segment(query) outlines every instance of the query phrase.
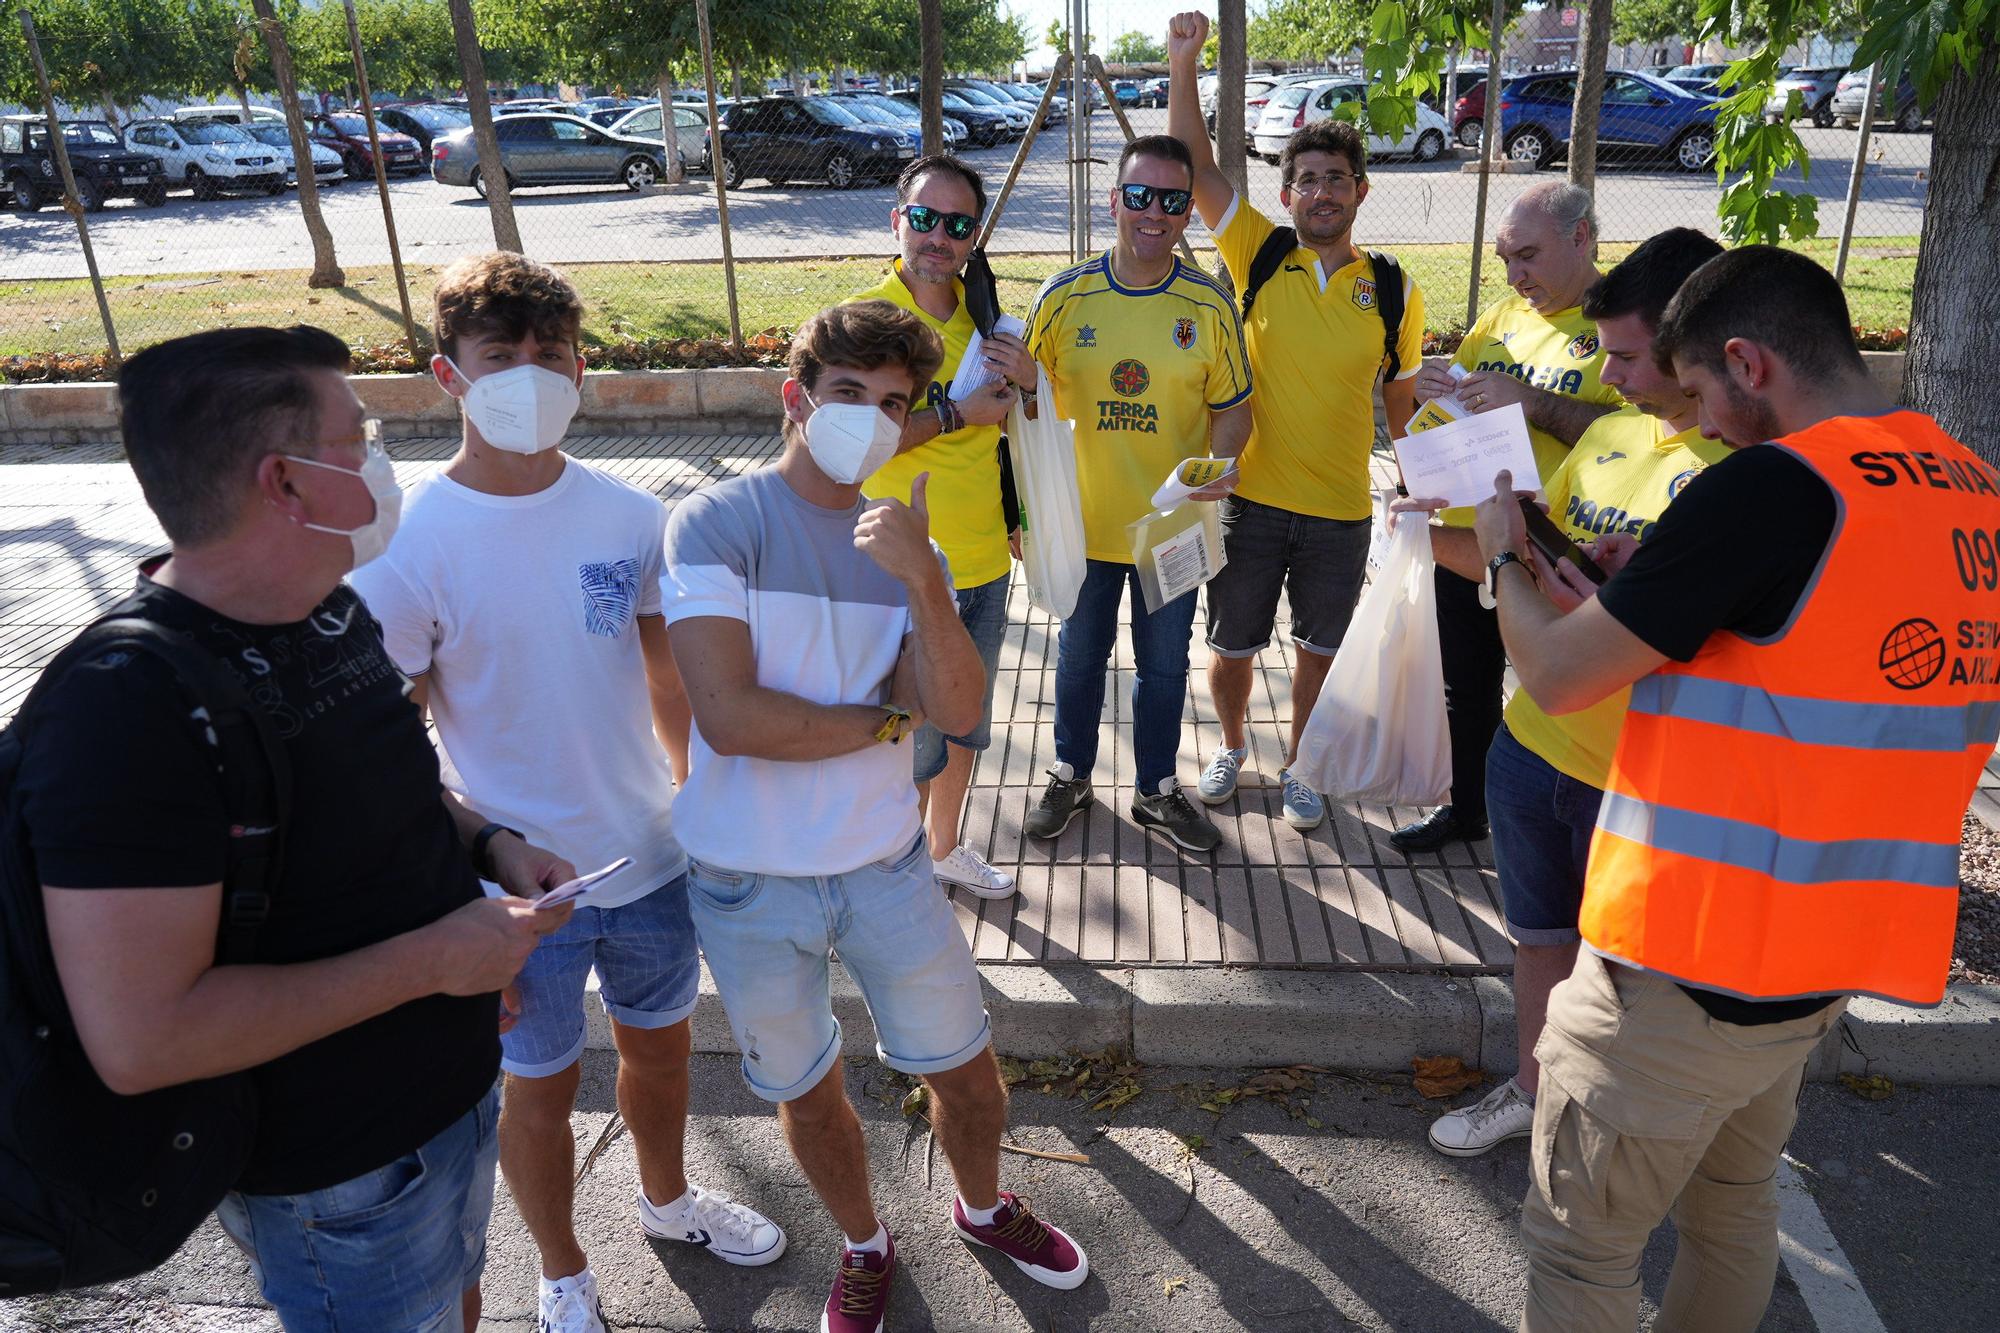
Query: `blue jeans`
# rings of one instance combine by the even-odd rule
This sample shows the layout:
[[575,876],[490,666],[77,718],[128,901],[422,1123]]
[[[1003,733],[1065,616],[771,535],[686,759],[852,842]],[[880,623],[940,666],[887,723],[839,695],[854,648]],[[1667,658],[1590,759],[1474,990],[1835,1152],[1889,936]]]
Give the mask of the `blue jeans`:
[[460,1333],[463,1327],[461,1297],[481,1279],[498,1156],[496,1088],[458,1120],[417,1149],[357,1178],[301,1195],[226,1195],[215,1211],[226,1232],[248,1253],[255,1281],[289,1333],[351,1333],[355,1330],[396,1330],[400,1333]]
[[1555,947],[1580,939],[1579,920],[1590,847],[1604,793],[1599,788],[1566,775],[1521,744],[1503,723],[1495,734],[1486,758],[1486,797],[1504,913],[1510,934],[1522,945]]
[[1056,686],[1055,755],[1080,777],[1089,777],[1096,759],[1107,668],[1115,642],[1120,604],[1128,584],[1131,591],[1131,633],[1136,675],[1133,712],[1137,789],[1153,795],[1163,781],[1175,775],[1181,719],[1188,695],[1189,648],[1197,599],[1193,591],[1148,614],[1134,565],[1090,559],[1073,614],[1061,625]]
[[972,752],[981,752],[990,747],[992,709],[998,663],[1006,628],[1006,607],[1011,571],[996,580],[955,592],[960,617],[980,656],[987,677],[981,719],[972,731],[962,736],[946,736],[927,721],[913,736],[913,774],[918,784],[934,780],[948,765],[947,743]]

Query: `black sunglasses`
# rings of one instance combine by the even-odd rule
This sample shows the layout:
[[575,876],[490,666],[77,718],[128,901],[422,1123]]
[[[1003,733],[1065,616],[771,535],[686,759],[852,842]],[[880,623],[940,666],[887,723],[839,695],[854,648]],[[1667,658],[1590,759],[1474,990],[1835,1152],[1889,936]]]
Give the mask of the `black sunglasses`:
[[925,205],[906,204],[898,206],[898,211],[903,215],[911,227],[920,233],[930,233],[942,221],[947,237],[960,241],[970,238],[977,225],[977,217],[960,213],[946,213]]
[[1181,216],[1187,212],[1192,198],[1190,191],[1181,189],[1161,189],[1139,184],[1123,184],[1119,187],[1124,208],[1132,212],[1145,212],[1157,198],[1164,213],[1169,216]]

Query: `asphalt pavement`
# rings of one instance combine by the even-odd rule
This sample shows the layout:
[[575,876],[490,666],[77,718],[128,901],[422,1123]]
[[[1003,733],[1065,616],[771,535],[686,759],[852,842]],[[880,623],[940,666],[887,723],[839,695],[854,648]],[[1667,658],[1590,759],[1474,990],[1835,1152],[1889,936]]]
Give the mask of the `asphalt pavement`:
[[[120,199],[88,218],[99,267],[107,275],[208,273],[311,267],[312,252],[293,196],[229,198],[200,203],[179,192],[158,210]],[[695,176],[686,191],[639,195],[620,186],[531,188],[515,195],[517,217],[527,252],[554,262],[719,260],[721,245],[712,181]],[[777,187],[756,179],[729,196],[734,252],[741,259],[884,254],[892,191],[885,186],[839,190],[813,185]],[[1462,243],[1472,234],[1478,176],[1459,170],[1463,155],[1428,164],[1389,160],[1372,165],[1373,193],[1362,209],[1359,233],[1371,244]],[[1603,166],[1596,186],[1604,240],[1637,240],[1671,224],[1714,229],[1719,188],[1713,173],[1688,173],[1654,162]],[[441,186],[425,175],[395,180],[388,187],[404,259],[411,264],[438,264],[494,243],[487,207],[470,189]],[[1068,252],[1067,129],[1038,137],[994,243],[994,252]],[[1856,231],[1865,237],[1918,234],[1928,178],[1930,134],[1897,134],[1884,126],[1874,137]],[[87,272],[69,215],[53,207],[34,215],[0,210],[0,280],[81,277]],[[388,263],[382,206],[372,182],[348,181],[321,194],[340,260],[350,266]],[[1799,124],[1799,134],[1813,160],[1809,179],[1790,171],[1779,183],[1817,195],[1823,235],[1838,232],[1857,132]],[[1103,111],[1091,118],[1091,158],[1103,163],[1094,242],[1108,244],[1109,167],[1123,141],[1115,120]],[[964,153],[997,192],[1016,151],[1012,144]],[[1276,210],[1277,168],[1253,158],[1248,166],[1250,197]],[[1490,217],[1535,180],[1553,178],[1547,173],[1494,176]],[[1150,109],[1130,113],[1135,133],[1163,132],[1166,112]]]
[[[1527,1148],[1518,1141],[1477,1160],[1444,1159],[1425,1146],[1424,1128],[1444,1104],[1423,1100],[1403,1081],[1318,1073],[1284,1105],[1264,1096],[1216,1097],[1255,1071],[1145,1069],[1142,1095],[1111,1114],[1025,1084],[1012,1100],[1012,1138],[1025,1148],[1086,1154],[1087,1166],[1008,1156],[1002,1179],[1078,1239],[1092,1257],[1093,1277],[1072,1294],[1045,1290],[993,1255],[968,1251],[949,1229],[950,1174],[923,1130],[897,1111],[904,1089],[871,1060],[847,1068],[871,1149],[880,1211],[902,1255],[888,1326],[892,1330],[1139,1330],[1184,1329],[1478,1331],[1512,1329],[1520,1312],[1523,1266],[1516,1235]],[[1791,1154],[1804,1189],[1786,1205],[1787,1257],[1763,1328],[1778,1333],[1987,1330],[2000,1299],[2000,1228],[1992,1209],[2000,1174],[1990,1135],[2000,1090],[1898,1088],[1884,1101],[1866,1101],[1837,1085],[1807,1087]],[[637,1178],[629,1137],[615,1134],[578,1187],[580,1227],[614,1330],[812,1329],[835,1265],[836,1236],[781,1142],[770,1109],[745,1090],[732,1059],[697,1056],[689,1147],[692,1177],[759,1205],[790,1231],[791,1251],[769,1269],[741,1270],[639,1234],[632,1207]],[[242,1258],[211,1223],[163,1270],[110,1291],[0,1305],[0,1330],[264,1333],[277,1325],[257,1304]],[[484,1330],[521,1333],[534,1328],[535,1254],[502,1190],[490,1238]],[[614,1112],[611,1056],[589,1053],[576,1121],[579,1156],[596,1141]],[[1670,1225],[1655,1238],[1643,1268],[1649,1321],[1673,1253]],[[1830,1242],[1848,1268],[1826,1259]]]

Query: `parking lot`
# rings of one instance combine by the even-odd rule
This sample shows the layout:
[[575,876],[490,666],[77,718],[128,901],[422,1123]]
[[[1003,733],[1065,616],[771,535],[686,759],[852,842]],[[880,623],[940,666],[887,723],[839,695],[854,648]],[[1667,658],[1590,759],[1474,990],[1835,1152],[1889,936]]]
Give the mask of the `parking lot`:
[[[182,191],[157,210],[120,200],[88,218],[100,270],[108,276],[303,269],[313,262],[310,244],[292,195],[195,201]],[[522,191],[514,199],[524,244],[529,253],[557,263],[720,259],[722,246],[711,182],[700,176],[683,192],[634,193],[619,187],[563,187]],[[892,190],[885,186],[845,190],[754,181],[730,196],[733,245],[741,259],[882,254]],[[1471,237],[1478,176],[1460,170],[1464,153],[1430,164],[1380,162],[1357,234],[1371,244],[1462,243]],[[1663,163],[1601,166],[1597,191],[1604,240],[1636,240],[1672,224],[1714,229],[1718,186],[1712,173],[1682,173]],[[389,192],[406,263],[434,265],[493,243],[485,204],[469,189],[448,188],[418,176],[391,182]],[[1067,127],[1059,127],[1036,142],[992,248],[997,252],[1066,252],[1068,245]],[[1875,134],[1856,233],[1863,236],[1913,236],[1920,231],[1929,167],[1930,135],[1897,133],[1884,127]],[[87,271],[69,216],[52,208],[37,214],[0,213],[0,279],[79,278]],[[389,258],[381,211],[372,182],[348,181],[320,195],[340,258],[347,265],[385,264]],[[1807,179],[1780,180],[1785,188],[1805,188],[1818,197],[1821,234],[1838,232],[1857,132],[1798,126],[1814,165]],[[1101,110],[1091,118],[1092,158],[1104,164],[1104,195],[1121,137],[1114,117]],[[1009,144],[964,153],[997,188],[1016,150]],[[1276,210],[1277,169],[1254,158],[1249,163],[1250,196]],[[1494,212],[1539,177],[1504,174],[1493,179]],[[1137,134],[1163,131],[1165,111],[1147,108],[1129,113]],[[1099,208],[1093,242],[1109,242],[1107,213]]]

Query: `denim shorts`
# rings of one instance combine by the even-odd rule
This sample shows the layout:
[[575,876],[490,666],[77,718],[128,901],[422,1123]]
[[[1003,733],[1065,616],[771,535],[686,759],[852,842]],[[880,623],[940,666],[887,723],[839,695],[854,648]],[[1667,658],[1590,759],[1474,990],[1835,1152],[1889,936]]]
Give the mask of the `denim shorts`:
[[1288,593],[1293,643],[1302,649],[1330,658],[1342,642],[1361,590],[1370,538],[1370,520],[1338,520],[1300,514],[1233,495],[1218,502],[1227,564],[1207,585],[1208,645],[1219,657],[1251,658],[1270,643],[1281,589]]
[[352,1330],[396,1330],[400,1333],[461,1333],[463,1292],[478,1284],[483,1269],[498,1157],[496,1088],[458,1120],[415,1150],[375,1170],[323,1189],[300,1195],[225,1195],[215,1212],[226,1232],[248,1253],[255,1281],[289,1333],[348,1333]]
[[947,762],[946,743],[974,752],[984,751],[990,744],[991,723],[997,668],[1006,626],[1006,607],[1011,571],[996,580],[956,592],[960,617],[979,654],[987,676],[980,723],[965,736],[946,736],[927,722],[912,737],[913,778],[919,783],[929,782],[945,769]]
[[906,848],[890,857],[839,875],[797,878],[747,873],[692,862],[688,878],[690,903],[703,951],[741,1052],[743,1077],[755,1093],[772,1102],[792,1101],[812,1090],[839,1060],[842,1032],[831,1005],[828,956],[833,950],[861,991],[878,1036],[877,1055],[889,1067],[915,1076],[949,1071],[975,1058],[988,1044],[990,1031],[977,972],[963,932],[934,874],[922,832]]
[[519,1077],[544,1077],[563,1071],[579,1058],[587,1039],[586,991],[588,974],[595,969],[600,982],[600,1002],[613,1020],[627,1027],[645,1029],[667,1028],[691,1016],[699,989],[699,958],[684,876],[678,876],[660,888],[625,905],[606,908],[579,907],[564,926],[538,943],[516,980],[522,1009],[512,1030],[502,1034],[502,1069]]
[[1496,732],[1486,758],[1486,798],[1505,918],[1516,942],[1532,946],[1560,946],[1580,939],[1579,922],[1589,851],[1603,795],[1602,790],[1564,774],[1522,745],[1503,723]]

